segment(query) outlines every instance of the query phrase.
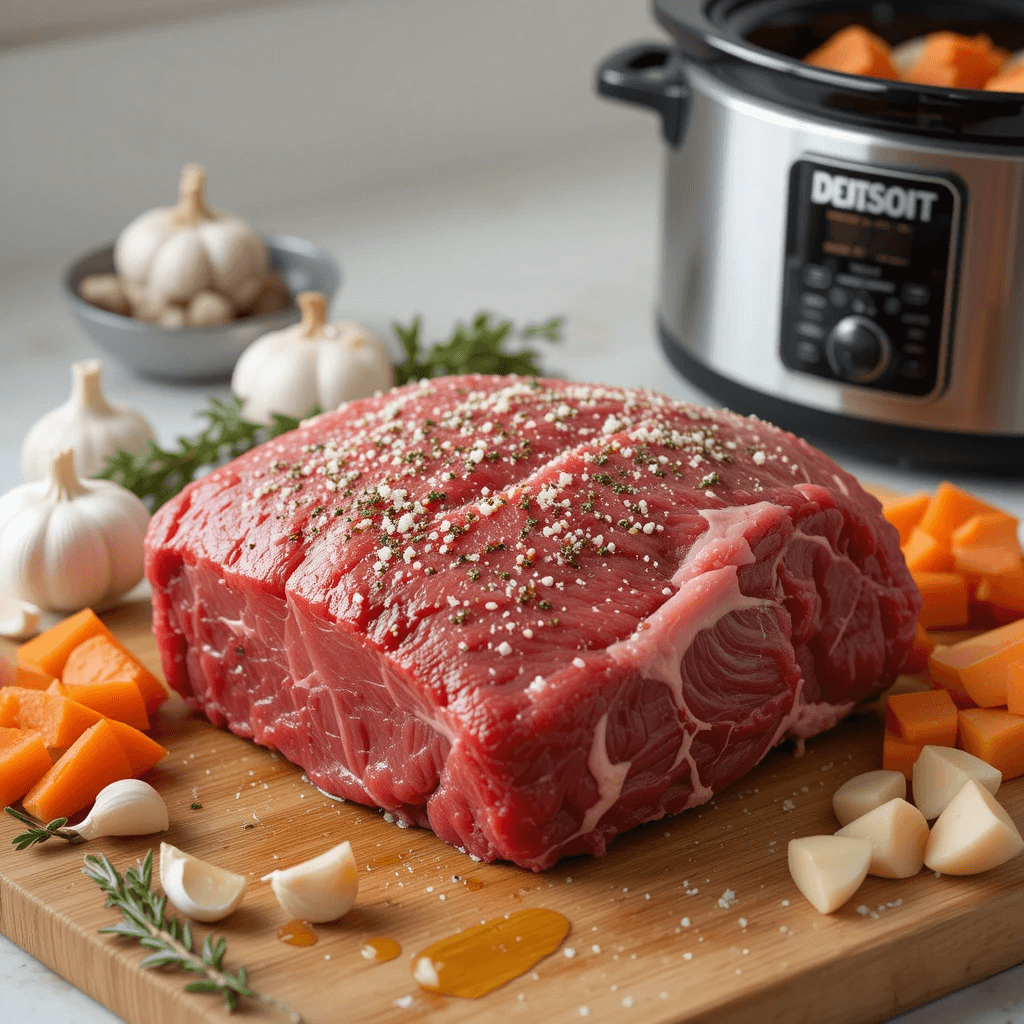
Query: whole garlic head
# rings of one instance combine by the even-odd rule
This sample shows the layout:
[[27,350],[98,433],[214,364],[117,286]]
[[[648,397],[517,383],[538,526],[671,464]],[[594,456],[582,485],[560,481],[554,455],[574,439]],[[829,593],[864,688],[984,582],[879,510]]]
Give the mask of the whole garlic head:
[[262,288],[268,273],[267,251],[262,239],[241,219],[229,213],[210,210],[205,197],[206,174],[201,166],[190,164],[183,169],[180,181],[180,198],[177,206],[157,208],[142,214],[125,227],[116,241],[114,255],[116,269],[124,277],[132,304],[148,304],[157,309],[171,303],[189,303],[196,294],[205,290],[221,291],[237,307],[254,300]]
[[324,923],[336,920],[349,911],[355,902],[358,889],[358,874],[350,843],[346,841],[316,857],[286,869],[273,871],[260,880],[270,882],[276,897],[284,910],[294,918],[311,923]]
[[247,878],[194,857],[167,843],[161,843],[159,871],[162,886],[170,902],[182,913],[200,922],[215,922],[229,915],[242,903],[247,887]]
[[143,543],[150,516],[144,504],[131,492],[107,480],[80,480],[74,468],[74,451],[69,449],[52,458],[47,479],[21,485],[0,498],[0,591],[47,610],[66,612],[105,605],[128,592],[143,576]]
[[72,829],[86,840],[104,836],[133,836],[146,835],[166,830],[170,827],[166,804],[158,792],[146,782],[138,779],[123,779],[112,783],[100,791],[87,817]]
[[394,384],[394,366],[388,351],[381,341],[353,321],[326,322],[326,298],[318,292],[303,292],[296,297],[302,313],[301,323],[280,331],[268,333],[254,342],[245,350],[235,366],[231,384],[233,392],[244,400],[242,415],[252,422],[270,424],[272,412],[300,418],[317,406],[324,410],[332,410],[345,401],[367,397]]
[[72,363],[72,391],[68,401],[40,418],[29,430],[22,444],[21,465],[26,481],[41,480],[46,476],[53,456],[66,449],[74,448],[75,468],[79,476],[90,477],[104,469],[109,457],[122,450],[137,454],[143,453],[155,436],[153,429],[143,416],[129,407],[113,405],[106,398],[101,387],[101,365],[98,360],[91,359]]

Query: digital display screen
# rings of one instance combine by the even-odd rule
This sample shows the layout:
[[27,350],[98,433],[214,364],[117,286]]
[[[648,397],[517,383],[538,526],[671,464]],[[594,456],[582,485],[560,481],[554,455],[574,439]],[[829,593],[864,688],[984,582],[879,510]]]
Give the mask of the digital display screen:
[[868,260],[892,267],[906,267],[910,265],[911,251],[915,231],[911,224],[829,208],[825,213],[826,229],[822,247],[826,253],[836,256]]

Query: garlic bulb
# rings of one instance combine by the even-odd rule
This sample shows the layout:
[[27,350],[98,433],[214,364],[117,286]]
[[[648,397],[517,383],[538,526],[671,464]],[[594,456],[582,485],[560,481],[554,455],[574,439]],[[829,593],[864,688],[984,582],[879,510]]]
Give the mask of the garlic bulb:
[[41,417],[29,430],[22,444],[21,457],[22,471],[27,481],[41,480],[46,476],[52,457],[67,448],[74,448],[76,470],[80,476],[89,477],[103,470],[109,457],[122,450],[141,455],[155,437],[153,429],[143,416],[131,408],[110,404],[101,390],[101,366],[98,360],[90,359],[72,364],[72,389],[70,398],[66,403]]
[[104,836],[139,836],[167,830],[170,826],[166,804],[158,792],[146,782],[136,779],[123,779],[110,784],[100,791],[87,817],[72,829],[86,840]]
[[262,288],[268,272],[266,248],[261,238],[244,221],[229,213],[212,211],[205,202],[206,175],[199,165],[186,165],[181,174],[179,203],[173,207],[161,207],[143,213],[123,229],[115,244],[114,265],[126,280],[126,290],[133,305],[148,305],[157,308],[173,303],[187,303],[202,290],[222,292],[238,307],[253,300]]
[[260,880],[270,882],[276,897],[284,910],[294,918],[311,923],[326,923],[340,918],[355,904],[358,887],[358,875],[350,843],[346,841],[318,856],[287,869],[273,871]]
[[215,922],[229,915],[242,903],[247,887],[247,878],[194,857],[167,843],[161,843],[159,871],[162,886],[169,900],[179,911],[196,920],[204,922]]
[[150,517],[146,508],[135,495],[114,483],[103,480],[81,480],[75,472],[73,451],[69,449],[51,459],[48,479],[21,485],[0,498],[0,590],[45,610],[69,612],[108,604],[135,586],[143,576],[143,541]]
[[237,361],[232,378],[232,391],[244,400],[243,416],[253,422],[270,424],[272,412],[301,418],[317,406],[330,411],[343,402],[369,396],[394,384],[394,368],[390,355],[382,342],[353,321],[326,322],[326,297],[317,292],[303,292],[296,298],[302,313],[301,323],[280,331],[268,333],[251,344]]

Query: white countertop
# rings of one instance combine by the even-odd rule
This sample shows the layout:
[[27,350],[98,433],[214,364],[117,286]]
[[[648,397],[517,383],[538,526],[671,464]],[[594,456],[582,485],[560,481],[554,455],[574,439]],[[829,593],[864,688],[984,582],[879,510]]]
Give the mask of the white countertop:
[[[525,0],[513,5],[484,5],[468,0],[419,5],[387,0],[350,0],[328,4],[295,3],[247,17],[204,21],[199,32],[182,25],[0,55],[0,137],[20,141],[0,148],[0,351],[1,355],[0,493],[21,482],[17,450],[31,422],[66,398],[71,361],[100,354],[70,321],[57,287],[61,267],[84,248],[101,243],[174,177],[183,158],[203,159],[242,195],[236,209],[265,233],[286,232],[318,240],[341,261],[345,282],[331,310],[390,336],[389,324],[422,314],[428,339],[446,338],[453,323],[483,309],[523,322],[567,315],[566,339],[545,353],[546,370],[572,378],[657,388],[679,398],[702,398],[667,365],[654,341],[653,316],[657,261],[660,146],[653,118],[594,100],[589,74],[596,58],[640,35],[656,35],[643,0]],[[6,1019],[52,1024],[109,1024],[115,1017],[0,937],[0,981]],[[110,398],[143,409],[165,444],[202,426],[194,414],[227,387],[160,385],[139,380],[104,358],[104,382]],[[901,1024],[1024,1024],[1023,966],[897,1018]],[[862,478],[905,490],[935,487],[940,475],[900,471],[839,454],[839,461]],[[1024,492],[1019,481],[973,480],[956,479],[993,501],[1024,514]],[[237,42],[242,26],[257,55],[251,68],[233,64],[227,76],[217,48]],[[166,59],[188,44],[187,90],[178,93]],[[367,62],[387,42],[389,62],[382,78],[371,79]],[[426,34],[435,57],[428,76],[414,61]],[[286,180],[294,183],[288,194],[263,203],[268,181]],[[253,93],[269,67],[275,76],[273,93]],[[275,132],[297,110],[284,145],[273,145]],[[453,12],[454,33],[433,23],[438,11]],[[516,59],[529,49],[538,67],[523,72]],[[397,13],[410,32],[396,34],[386,15]],[[236,144],[238,114],[246,124],[246,146]],[[76,87],[97,68],[109,69],[83,90]],[[315,118],[297,100],[313,95]],[[164,69],[160,76],[143,74],[154,61]],[[505,50],[477,59],[486,46]],[[338,31],[321,29],[332,18]]]

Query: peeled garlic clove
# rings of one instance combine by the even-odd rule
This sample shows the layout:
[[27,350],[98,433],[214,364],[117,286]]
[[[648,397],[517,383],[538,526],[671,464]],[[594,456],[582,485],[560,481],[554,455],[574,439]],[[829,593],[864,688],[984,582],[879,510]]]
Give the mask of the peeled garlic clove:
[[293,917],[311,923],[326,923],[340,918],[354,905],[358,888],[358,875],[350,843],[346,841],[318,856],[287,869],[273,871],[261,879],[270,882],[277,899],[286,912]]
[[38,634],[40,630],[40,610],[33,605],[16,599],[5,594],[0,594],[0,636],[12,640],[26,640]]
[[923,866],[925,850],[929,837],[928,825],[920,810],[898,796],[846,825],[834,835],[866,839],[872,844],[872,853],[868,874],[886,878],[906,878],[918,874]]
[[229,915],[242,903],[247,885],[246,878],[194,857],[167,843],[160,843],[160,878],[165,894],[176,909],[195,920],[203,922],[215,922]]
[[887,770],[877,770],[858,775],[850,779],[837,789],[833,797],[833,806],[834,812],[841,826],[845,826],[878,807],[894,799],[905,799],[907,791],[906,779],[902,772]]
[[83,838],[87,840],[103,836],[127,836],[146,835],[167,830],[169,826],[168,812],[164,800],[154,788],[144,781],[135,779],[123,779],[106,786],[98,795],[87,817],[73,829]]
[[838,836],[812,836],[790,840],[788,847],[788,860],[790,873],[799,890],[820,913],[829,914],[841,907],[857,890],[866,878],[872,855],[872,844],[867,839]]

